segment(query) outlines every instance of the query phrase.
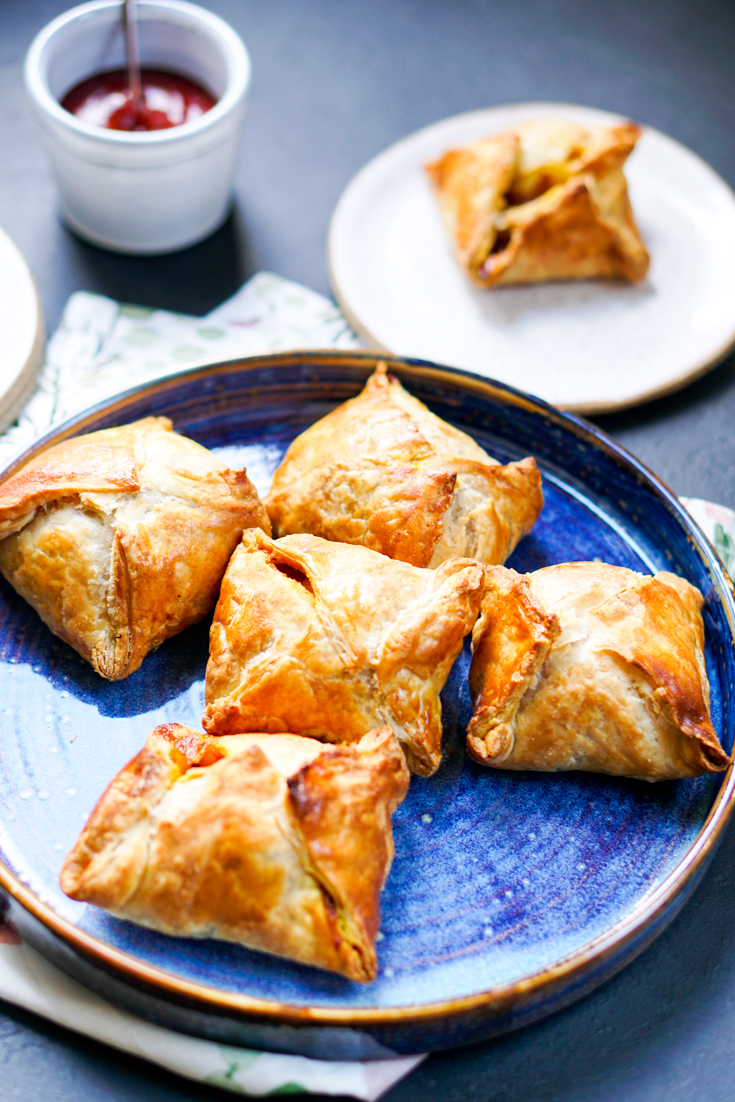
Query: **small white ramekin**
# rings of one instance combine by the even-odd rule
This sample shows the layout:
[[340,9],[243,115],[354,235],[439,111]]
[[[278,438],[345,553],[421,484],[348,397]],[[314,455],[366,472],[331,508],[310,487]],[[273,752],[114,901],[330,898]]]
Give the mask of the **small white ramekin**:
[[115,251],[132,254],[163,254],[192,244],[214,231],[227,216],[251,72],[250,58],[240,36],[218,16],[183,0],[138,0],[140,57],[143,66],[173,70],[198,81],[218,99],[216,105],[197,120],[164,130],[149,132],[123,132],[94,127],[62,109],[59,100],[77,83],[101,71],[125,67],[125,44],[120,0],[96,0],[67,11],[42,29],[32,43],[25,60],[25,84],[45,137],[59,189],[62,216],[76,232],[93,243]]

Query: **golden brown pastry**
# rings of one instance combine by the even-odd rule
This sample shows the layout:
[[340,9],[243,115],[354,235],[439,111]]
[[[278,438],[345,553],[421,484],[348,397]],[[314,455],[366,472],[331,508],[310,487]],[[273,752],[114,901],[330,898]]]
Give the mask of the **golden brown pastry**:
[[239,734],[212,740],[185,726],[161,725],[149,735],[144,749],[120,772],[99,801],[63,867],[59,883],[66,895],[104,908],[115,915],[175,936],[220,938],[343,974],[364,983],[376,976],[375,942],[380,920],[379,897],[394,855],[390,817],[407,792],[408,774],[400,747],[389,727],[370,732],[354,745],[333,747],[294,735]]
[[650,260],[634,221],[622,168],[642,131],[631,122],[615,127],[585,127],[561,121],[539,120],[519,125],[513,130],[451,151],[426,167],[460,266],[480,286],[610,276],[635,281],[644,278]]
[[289,536],[275,542],[255,530],[245,532],[225,575],[210,634],[210,654],[206,678],[205,731],[216,736],[239,731],[296,732],[332,742],[355,742],[371,729],[387,723],[395,732],[414,772],[430,776],[440,764],[442,728],[440,694],[453,664],[478,615],[485,567],[468,559],[450,559],[432,572],[394,561],[363,547],[333,543],[308,535]]
[[633,777],[650,781],[689,777],[724,769],[730,761],[714,733],[709,714],[709,687],[704,661],[704,636],[701,591],[678,576],[664,571],[652,577],[601,562],[578,562],[547,567],[525,576],[501,567],[487,568],[487,589],[473,638],[470,690],[476,707],[467,732],[468,751],[481,764],[516,770],[586,770]]
[[361,393],[318,421],[293,441],[276,473],[266,503],[276,536],[307,532],[335,541],[362,545],[418,567],[433,567],[453,556],[466,556],[490,563],[502,563],[533,526],[543,506],[541,479],[533,457],[501,466],[468,436],[431,413],[421,402],[406,392],[381,362]]
[[244,529],[256,525],[270,533],[269,519],[245,471],[229,471],[209,450],[174,432],[168,418],[152,418],[66,440],[42,453],[0,486],[0,571],[38,613],[51,630],[78,650],[102,676],[115,681],[135,671],[150,650],[204,616],[214,604],[227,562]]

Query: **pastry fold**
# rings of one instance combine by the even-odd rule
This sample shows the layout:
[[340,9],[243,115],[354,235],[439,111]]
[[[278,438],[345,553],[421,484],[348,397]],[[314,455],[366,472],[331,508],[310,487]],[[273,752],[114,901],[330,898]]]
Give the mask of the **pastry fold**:
[[244,529],[256,525],[270,533],[269,517],[245,471],[229,471],[208,449],[172,431],[170,419],[150,417],[130,424],[69,439],[43,452],[0,486],[0,570],[55,634],[70,644],[104,677],[116,681],[137,670],[147,652],[205,615],[214,604],[226,565]]
[[481,764],[515,770],[586,770],[633,777],[650,781],[691,777],[724,769],[731,759],[720,745],[709,716],[709,688],[704,659],[703,599],[699,590],[678,576],[664,571],[650,577],[621,567],[594,562],[578,562],[547,567],[525,576],[501,567],[486,568],[487,588],[474,633],[470,685],[475,710],[467,730],[468,753]]
[[533,457],[501,465],[468,436],[433,414],[379,364],[361,394],[340,406],[294,439],[276,473],[266,503],[276,536],[306,532],[337,542],[358,544],[418,567],[433,567],[453,556],[465,556],[489,563],[503,563],[523,536],[529,532],[543,507],[541,479]]
[[441,762],[442,719],[439,694],[479,612],[485,567],[468,559],[449,559],[435,570],[424,570],[393,560],[362,547],[334,543],[308,535],[289,536],[274,542],[257,531],[246,531],[226,571],[210,634],[210,654],[206,676],[204,728],[214,736],[240,731],[294,732],[333,742],[354,742],[375,727],[387,724],[395,731],[413,771],[428,777]]
[[426,166],[459,265],[479,287],[563,279],[602,278],[643,279],[648,269],[649,257],[635,224],[622,167],[642,132],[633,122],[613,127],[585,127],[561,121],[539,120],[520,125],[513,130],[445,153],[440,159]]
[[174,936],[220,938],[367,982],[376,976],[375,943],[380,921],[379,898],[394,854],[390,817],[407,792],[408,774],[400,747],[389,727],[369,732],[355,745],[334,747],[293,735],[240,734],[213,740],[185,726],[161,725],[148,736],[145,747],[117,776],[100,799],[63,867],[60,878],[62,890],[72,898],[102,907],[114,915]]

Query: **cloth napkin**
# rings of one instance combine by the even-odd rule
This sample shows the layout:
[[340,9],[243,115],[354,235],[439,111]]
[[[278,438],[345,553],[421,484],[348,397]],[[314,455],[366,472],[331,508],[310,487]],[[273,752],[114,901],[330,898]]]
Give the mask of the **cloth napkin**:
[[[0,437],[0,469],[52,426],[121,390],[195,365],[229,358],[306,348],[362,348],[337,306],[307,288],[268,273],[257,274],[233,297],[204,319],[122,304],[100,295],[78,292],[68,300],[60,325],[48,345],[46,362],[34,394],[15,425]],[[311,1092],[376,1100],[422,1061],[424,1055],[365,1062],[332,1062],[235,1048],[192,1037],[147,1022],[107,1002],[67,976],[20,939],[12,926],[0,924],[0,997],[73,1030],[160,1065],[183,1076],[245,1095],[260,1096]]]
[[[126,388],[205,362],[301,348],[358,348],[362,345],[335,304],[302,286],[267,272],[254,276],[236,295],[203,319],[119,303],[100,295],[78,292],[68,300],[60,325],[48,345],[47,359],[34,394],[16,424],[0,437],[0,468],[52,426]],[[191,1078],[250,1096],[311,1092],[376,1100],[426,1058],[422,1055],[372,1062],[333,1062],[240,1049],[190,1037],[152,1024],[110,1004],[65,975],[19,938],[14,928],[0,923],[0,997],[74,1030]],[[681,499],[718,551],[728,571],[735,567],[735,512],[701,499]]]
[[233,297],[203,318],[116,302],[101,295],[78,291],[68,300],[59,326],[48,344],[46,362],[39,375],[37,388],[16,423],[0,437],[0,468],[56,424],[123,390],[197,365],[234,358],[308,348],[358,349],[363,346],[335,304],[305,287],[265,271],[254,276]]

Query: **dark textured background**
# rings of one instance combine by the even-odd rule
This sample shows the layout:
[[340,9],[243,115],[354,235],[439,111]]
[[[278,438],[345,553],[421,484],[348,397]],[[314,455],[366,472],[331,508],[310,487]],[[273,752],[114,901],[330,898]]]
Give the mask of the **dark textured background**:
[[[54,187],[22,87],[21,59],[36,30],[69,5],[62,0],[0,0],[0,224],[17,240],[36,276],[50,333],[68,296],[78,288],[183,312],[206,313],[260,268],[270,269],[328,294],[324,244],[330,212],[351,175],[386,145],[420,126],[456,112],[500,103],[547,99],[587,104],[625,114],[663,130],[703,156],[731,184],[735,184],[735,3],[731,0],[504,0],[206,0],[244,37],[253,58],[254,79],[232,217],[216,235],[197,247],[164,259],[119,258],[76,240],[56,221]],[[735,1091],[735,833],[731,830],[703,885],[668,931],[630,968],[584,1002],[532,1028],[478,1047],[432,1058],[388,1095],[390,1102],[682,1102],[733,1102]],[[27,1102],[223,1100],[222,1092],[193,1085],[2,1004],[0,1012],[0,1100]],[[679,494],[705,497],[735,507],[735,359],[731,358],[705,378],[677,395],[597,422],[643,460]]]

